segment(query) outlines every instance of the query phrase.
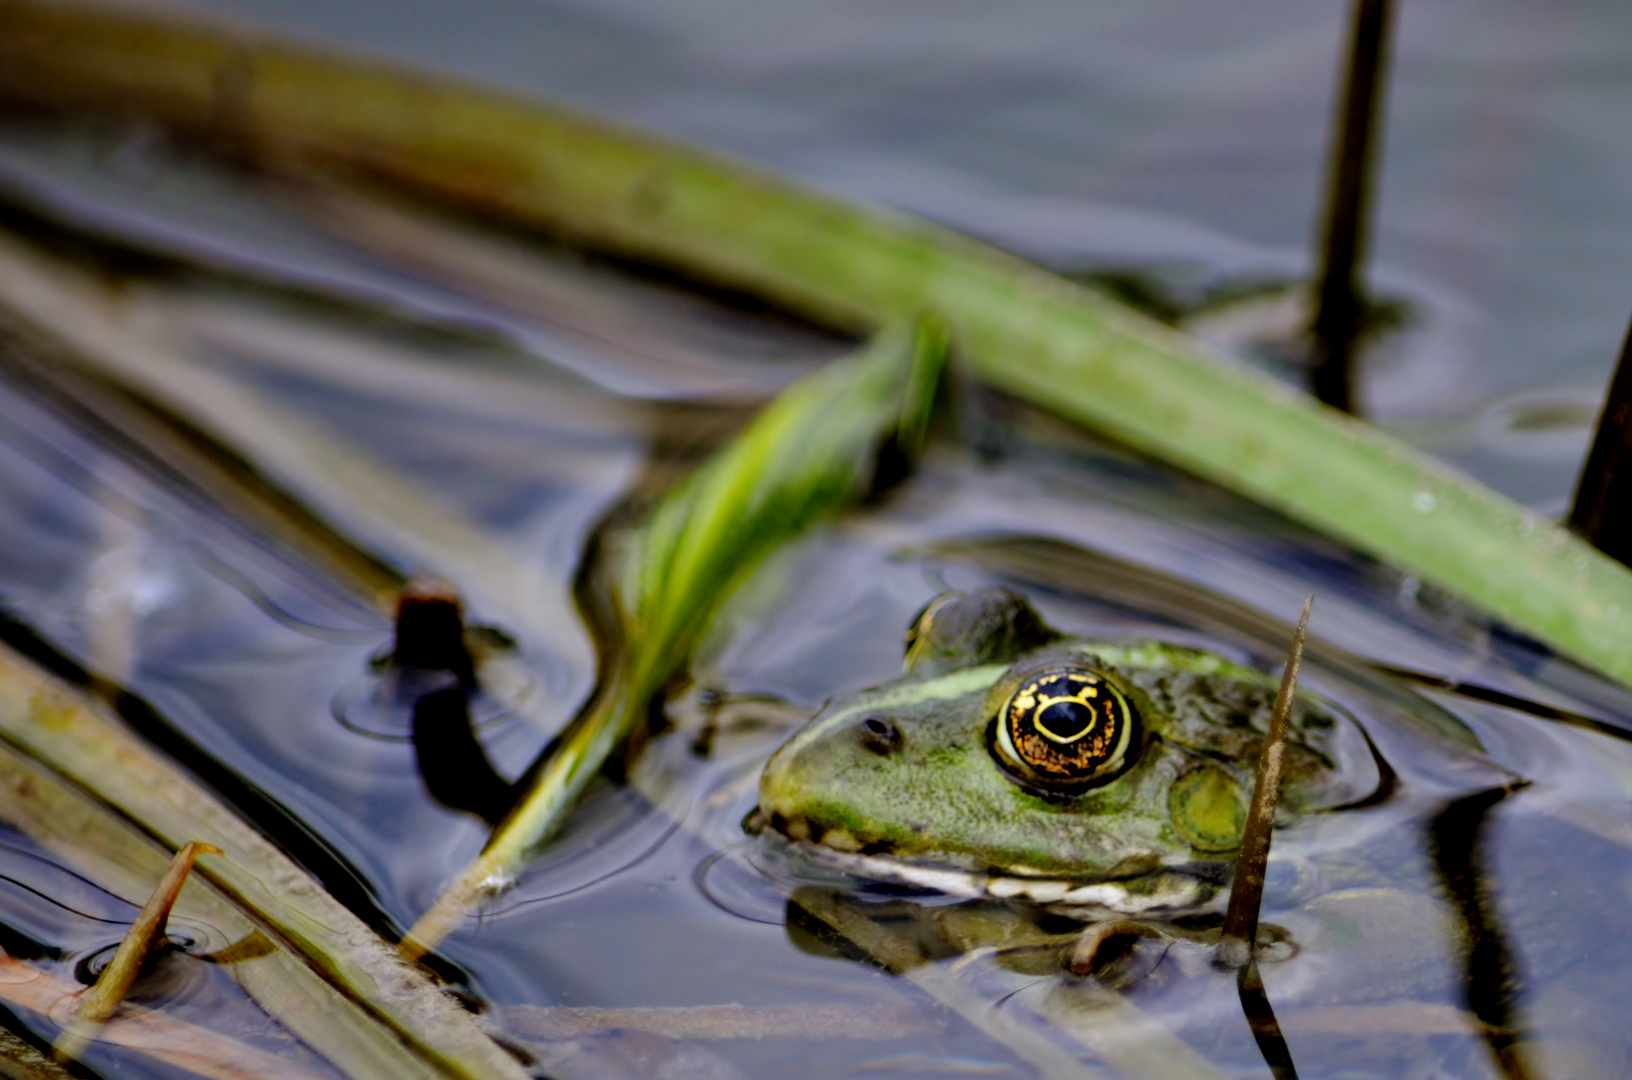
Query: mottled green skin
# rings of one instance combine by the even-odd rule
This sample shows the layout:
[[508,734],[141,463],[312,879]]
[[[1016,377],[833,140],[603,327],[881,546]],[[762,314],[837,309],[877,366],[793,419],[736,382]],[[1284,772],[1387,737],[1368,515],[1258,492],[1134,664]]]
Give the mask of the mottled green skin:
[[[988,633],[999,661],[959,666],[943,640],[935,650],[913,645],[919,659],[900,680],[831,703],[775,754],[763,773],[760,798],[761,820],[795,840],[814,841],[839,850],[1007,876],[1064,878],[1079,881],[1137,878],[1163,867],[1227,867],[1240,838],[1200,851],[1174,823],[1170,791],[1175,779],[1199,768],[1219,768],[1228,777],[1243,815],[1277,686],[1268,676],[1207,652],[1153,642],[1119,643],[1064,639],[1043,628],[1050,640],[1015,654],[1015,642]],[[1073,799],[1049,799],[1023,789],[994,759],[988,745],[989,724],[1016,682],[1010,669],[1053,660],[1086,664],[1116,683],[1144,719],[1143,743],[1126,773]],[[1338,773],[1334,745],[1337,719],[1300,701],[1294,714],[1281,816],[1362,795]],[[898,749],[884,755],[866,747],[858,725],[867,716],[888,719],[901,734]],[[992,659],[977,641],[965,659]]]

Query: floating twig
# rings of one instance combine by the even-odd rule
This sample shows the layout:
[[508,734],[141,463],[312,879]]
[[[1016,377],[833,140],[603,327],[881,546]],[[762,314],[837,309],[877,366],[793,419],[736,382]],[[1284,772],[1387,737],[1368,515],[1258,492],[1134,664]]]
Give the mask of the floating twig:
[[1294,634],[1268,731],[1261,752],[1247,822],[1235,866],[1218,955],[1220,964],[1238,969],[1250,962],[1255,952],[1258,921],[1284,764],[1285,748],[1297,680],[1314,597],[1307,598]]
[[[110,1017],[97,1033],[97,1039],[208,1080],[317,1080],[320,1075],[281,1056],[154,1010],[124,1010]],[[62,1014],[85,989],[74,982],[59,978],[12,957],[0,954],[0,1002],[14,1010],[24,1010],[48,1018]],[[0,1075],[12,1080],[65,1080],[84,1073],[77,1069],[70,1071],[20,1041],[0,1030]],[[20,1050],[24,1055],[20,1063],[11,1056]]]
[[56,1040],[54,1049],[59,1061],[76,1060],[95,1038],[98,1030],[119,1008],[156,948],[166,937],[169,916],[197,857],[202,854],[222,855],[220,848],[197,842],[188,842],[177,851],[170,865],[95,983],[84,995],[73,1019]]
[[1353,386],[1354,349],[1364,330],[1367,305],[1359,279],[1364,253],[1374,169],[1374,147],[1388,39],[1392,0],[1355,0],[1353,28],[1341,106],[1332,147],[1315,314],[1310,332],[1312,352],[1311,388],[1320,401],[1347,412],[1355,412]]
[[[206,926],[238,940],[217,953],[198,955],[200,962],[233,963],[236,982],[274,1019],[353,1080],[446,1080],[446,1074],[414,1054],[395,1031],[348,996],[330,985],[292,951],[269,938],[244,911],[196,873],[194,884],[179,897],[176,911],[194,926]],[[23,757],[10,743],[0,739],[0,822],[110,894],[127,895],[141,891],[164,874],[173,856],[123,816],[51,770]],[[213,1046],[208,1031],[195,1040],[188,1034],[198,1029],[172,1022],[160,1012],[146,1011],[134,1016],[122,1011],[101,1028],[98,1041],[143,1048],[142,1052],[180,1064],[183,1056],[223,1065],[218,1073],[187,1063],[192,1072],[235,1079],[230,1039]],[[51,1017],[68,1017],[83,988],[76,982],[62,982],[14,958],[0,960],[0,1001]]]

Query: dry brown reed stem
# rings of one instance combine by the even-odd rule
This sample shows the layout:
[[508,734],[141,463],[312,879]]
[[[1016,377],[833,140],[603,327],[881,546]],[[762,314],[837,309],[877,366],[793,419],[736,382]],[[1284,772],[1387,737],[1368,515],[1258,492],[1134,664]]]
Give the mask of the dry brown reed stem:
[[1314,598],[1312,594],[1306,601],[1294,635],[1259,763],[1245,831],[1235,867],[1218,956],[1220,964],[1239,969],[1250,961],[1255,950],[1257,929],[1277,804],[1280,792],[1290,715]]

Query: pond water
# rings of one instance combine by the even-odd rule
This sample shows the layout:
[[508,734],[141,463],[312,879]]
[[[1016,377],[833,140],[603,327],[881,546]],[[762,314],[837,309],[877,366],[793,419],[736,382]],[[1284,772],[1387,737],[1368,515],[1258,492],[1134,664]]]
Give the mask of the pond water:
[[[1069,998],[1079,983],[960,952],[959,920],[994,917],[991,907],[872,892],[786,861],[742,829],[765,758],[823,701],[896,677],[911,617],[940,591],[999,584],[1025,592],[1052,624],[1074,635],[1164,637],[1276,671],[1304,596],[1318,596],[1306,685],[1358,719],[1400,783],[1329,830],[1285,830],[1263,914],[1300,950],[1261,969],[1299,1076],[1625,1076],[1632,1045],[1623,1021],[1632,885],[1632,696],[1423,585],[1220,490],[1105,444],[1015,402],[958,381],[920,469],[903,486],[774,557],[731,603],[667,711],[673,725],[619,776],[600,779],[556,843],[500,898],[449,938],[441,968],[540,1076],[583,1077],[1178,1075],[1264,1075],[1234,981],[1174,950],[1113,997]],[[573,603],[587,551],[781,387],[854,343],[413,206],[315,194],[230,170],[152,131],[16,121],[0,127],[0,217],[8,242],[61,257],[79,275],[114,275],[128,340],[168,357],[191,387],[254,410],[217,436],[375,561],[457,581],[474,620],[500,628],[471,711],[486,756],[504,780],[517,777],[594,687],[596,648]],[[1286,318],[1284,284],[1302,274],[1340,6],[1034,3],[1023,10],[628,3],[612,5],[215,5],[287,27],[570,100],[748,155],[850,194],[920,210],[1071,271],[1145,274],[1245,363]],[[431,796],[412,740],[413,700],[381,665],[393,626],[370,598],[378,571],[314,539],[310,520],[267,515],[153,430],[151,417],[8,346],[0,380],[0,599],[13,641],[32,635],[150,703],[156,737],[374,925],[400,933],[483,846],[486,822]],[[1405,13],[1376,279],[1411,315],[1366,376],[1379,419],[1535,506],[1562,507],[1625,319],[1628,181],[1603,106],[1632,81],[1606,61],[1632,28],[1611,6],[1459,3]],[[18,836],[0,835],[0,945],[68,980],[95,970],[141,901],[79,878]],[[322,1072],[215,968],[175,957],[145,983],[145,1000]],[[1420,695],[1362,660],[1464,681],[1598,721],[1564,724],[1454,694]],[[900,976],[832,928],[849,910],[926,949],[931,963]],[[99,1075],[173,1075],[140,1055],[98,1048],[86,1061]],[[1255,306],[1209,300],[1241,283],[1264,284]],[[51,1021],[20,1011],[5,1026],[49,1040]]]
[[[1349,7],[1343,0],[1253,0],[1224,7],[1201,0],[1023,0],[1001,6],[904,0],[813,5],[726,0],[483,0],[468,3],[274,0],[212,0],[195,8],[557,100],[729,152],[846,195],[920,212],[1062,268],[1136,268],[1193,288],[1219,278],[1284,280],[1308,274],[1332,100]],[[1632,16],[1619,4],[1582,0],[1441,0],[1399,4],[1371,274],[1378,290],[1417,314],[1408,343],[1373,362],[1361,390],[1374,418],[1516,498],[1554,514],[1567,505],[1589,429],[1632,310],[1632,170],[1619,120],[1632,93],[1632,72],[1617,60],[1632,48]]]

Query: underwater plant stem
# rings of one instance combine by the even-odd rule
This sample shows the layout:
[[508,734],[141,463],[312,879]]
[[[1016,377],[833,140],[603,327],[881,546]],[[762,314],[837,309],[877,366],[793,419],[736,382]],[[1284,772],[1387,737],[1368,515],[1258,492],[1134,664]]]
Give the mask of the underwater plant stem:
[[1366,303],[1360,281],[1374,178],[1375,145],[1391,14],[1392,0],[1355,0],[1353,26],[1344,85],[1328,169],[1327,194],[1315,312],[1311,328],[1311,389],[1320,402],[1354,414],[1353,369],[1356,345],[1364,328]]
[[1219,963],[1237,969],[1251,962],[1256,949],[1257,928],[1284,765],[1286,743],[1297,680],[1314,599],[1312,594],[1306,601],[1294,634],[1268,731],[1262,748],[1242,843],[1237,856],[1218,954]]
[[177,851],[168,868],[95,983],[84,995],[73,1019],[56,1040],[54,1050],[58,1060],[65,1061],[78,1058],[94,1038],[98,1029],[115,1013],[135,983],[154,948],[165,938],[169,916],[197,857],[202,854],[222,855],[220,848],[197,842],[188,842]]
[[1237,970],[1237,991],[1249,1026],[1274,1080],[1297,1080],[1297,1072],[1283,1033],[1268,998],[1256,960],[1250,959]]
[[1632,565],[1632,328],[1629,329],[1609,385],[1592,444],[1584,462],[1567,522],[1568,527],[1602,552],[1625,565]]

